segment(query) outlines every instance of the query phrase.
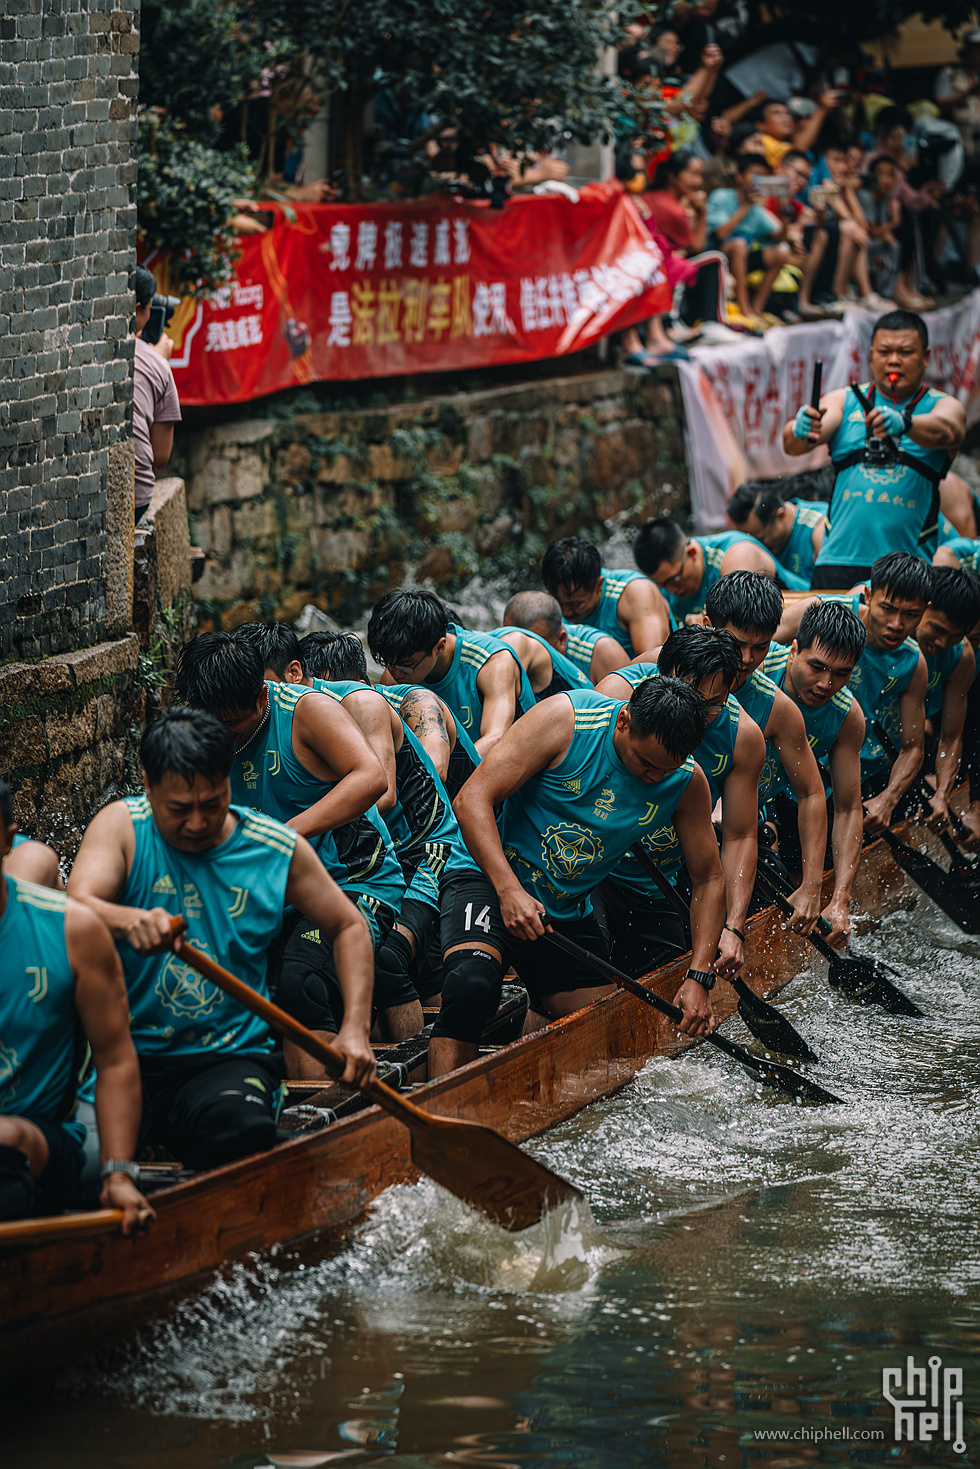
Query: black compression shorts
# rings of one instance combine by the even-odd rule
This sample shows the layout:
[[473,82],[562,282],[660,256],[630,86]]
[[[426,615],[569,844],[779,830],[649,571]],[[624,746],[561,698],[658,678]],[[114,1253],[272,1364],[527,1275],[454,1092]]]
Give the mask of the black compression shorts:
[[35,1181],[36,1191],[35,1214],[39,1216],[58,1214],[79,1204],[84,1160],[84,1146],[73,1137],[66,1128],[57,1123],[26,1115],[25,1119],[33,1124],[43,1134],[48,1146],[48,1162],[40,1178]]
[[275,1052],[259,1055],[220,1053],[166,1058],[140,1056],[143,1090],[143,1125],[140,1139],[145,1145],[157,1143],[190,1168],[209,1168],[273,1146],[275,1139],[275,1124],[282,1076],[281,1059]]

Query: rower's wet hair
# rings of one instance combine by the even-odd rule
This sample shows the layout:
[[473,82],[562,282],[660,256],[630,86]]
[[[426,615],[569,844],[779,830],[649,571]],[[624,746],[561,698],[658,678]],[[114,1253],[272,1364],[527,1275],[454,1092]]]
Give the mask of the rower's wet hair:
[[688,538],[679,525],[668,517],[661,517],[647,522],[638,530],[632,548],[635,562],[639,569],[649,576],[653,576],[663,562],[672,563],[680,558]]
[[374,659],[384,667],[400,666],[422,654],[429,655],[435,646],[447,633],[449,624],[452,619],[448,608],[434,593],[421,590],[404,589],[389,592],[375,605],[367,629],[368,646]]
[[782,600],[776,582],[764,573],[745,570],[736,570],[720,578],[708,591],[705,602],[705,611],[712,625],[717,628],[733,627],[744,631],[756,631],[771,639],[782,619]]
[[951,624],[965,635],[980,621],[980,582],[975,574],[963,568],[945,567],[933,567],[930,605],[945,616]]
[[234,756],[234,744],[231,734],[214,715],[202,709],[188,708],[172,708],[163,713],[149,725],[141,741],[139,755],[149,786],[157,786],[165,774],[174,774],[191,785],[198,774],[214,782],[226,778],[230,772]]
[[9,827],[13,822],[13,805],[12,794],[6,781],[0,778],[0,817],[5,827]]
[[777,513],[785,504],[785,500],[776,482],[758,480],[747,482],[739,486],[727,502],[726,513],[730,521],[740,529],[745,524],[750,514],[754,514],[763,526],[769,525]]
[[548,545],[542,559],[541,570],[543,583],[550,590],[557,587],[567,589],[578,588],[588,591],[594,588],[601,575],[602,567],[600,554],[596,546],[574,535],[560,539]]
[[368,681],[367,664],[362,643],[355,634],[324,631],[307,634],[298,644],[298,654],[305,676],[329,681],[336,680]]
[[265,663],[258,649],[250,639],[223,632],[209,632],[199,636],[182,649],[178,657],[175,685],[177,698],[186,705],[219,714],[250,710],[256,707],[263,687]]
[[741,650],[731,633],[712,627],[684,625],[672,630],[663,645],[657,663],[661,675],[682,678],[697,685],[720,674],[730,689],[741,669]]
[[856,663],[864,650],[867,637],[865,627],[857,615],[847,604],[829,601],[812,603],[805,612],[796,636],[797,647],[801,650],[807,649],[815,643]]
[[515,594],[506,605],[503,617],[503,625],[529,629],[536,624],[544,623],[550,635],[555,636],[560,632],[562,625],[561,607],[554,597],[545,592],[527,591]]
[[287,665],[299,659],[299,640],[293,629],[287,624],[274,621],[263,623],[244,623],[235,630],[234,636],[248,642],[257,649],[263,660],[263,669],[271,669],[279,679],[284,679]]
[[933,569],[931,564],[916,556],[903,552],[891,552],[877,559],[871,567],[870,586],[871,592],[881,591],[902,601],[920,601],[927,603],[930,599],[933,576]]
[[648,678],[634,688],[629,702],[631,734],[643,738],[654,736],[668,754],[675,758],[686,759],[703,742],[708,727],[708,708],[703,695],[692,684],[677,678],[660,676]]

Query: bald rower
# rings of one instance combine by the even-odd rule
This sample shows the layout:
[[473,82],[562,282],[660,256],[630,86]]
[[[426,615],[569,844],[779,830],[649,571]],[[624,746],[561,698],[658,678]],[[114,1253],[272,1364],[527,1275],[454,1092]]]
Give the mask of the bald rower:
[[[585,675],[591,685],[596,685],[608,674],[626,665],[630,657],[620,642],[600,629],[586,624],[564,622],[559,601],[547,592],[525,591],[512,596],[505,609],[503,620],[504,628],[498,630],[498,637],[509,627],[520,628],[542,640]],[[532,688],[538,693],[532,676]]]

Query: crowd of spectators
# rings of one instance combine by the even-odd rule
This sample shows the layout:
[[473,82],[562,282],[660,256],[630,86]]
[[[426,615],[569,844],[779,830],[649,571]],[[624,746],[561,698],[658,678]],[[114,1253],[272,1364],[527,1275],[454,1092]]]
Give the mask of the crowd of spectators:
[[851,304],[881,313],[900,307],[920,312],[932,308],[937,294],[975,286],[980,250],[980,30],[969,31],[961,41],[958,65],[945,67],[924,87],[921,73],[886,72],[857,49],[846,53],[750,29],[742,0],[675,0],[652,22],[628,26],[617,61],[624,84],[646,89],[665,109],[665,125],[654,139],[622,133],[617,142],[616,170],[662,250],[675,297],[671,314],[623,335],[624,360],[641,367],[684,357],[691,339],[720,343],[742,332],[760,334],[773,325],[838,316]]

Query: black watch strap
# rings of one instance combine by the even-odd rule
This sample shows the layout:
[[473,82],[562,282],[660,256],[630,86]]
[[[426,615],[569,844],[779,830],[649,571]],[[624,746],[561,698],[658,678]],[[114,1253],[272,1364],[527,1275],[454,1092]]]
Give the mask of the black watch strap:
[[711,972],[700,971],[693,969],[688,969],[686,979],[692,979],[699,983],[705,990],[710,992],[713,988],[716,982],[716,975]]

